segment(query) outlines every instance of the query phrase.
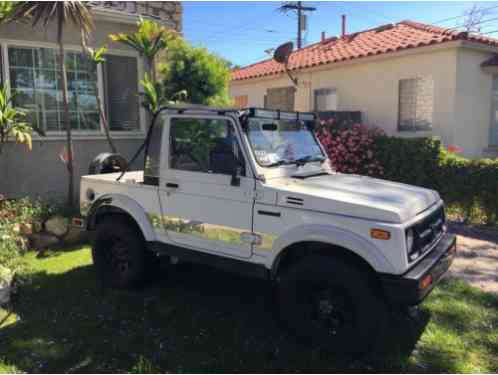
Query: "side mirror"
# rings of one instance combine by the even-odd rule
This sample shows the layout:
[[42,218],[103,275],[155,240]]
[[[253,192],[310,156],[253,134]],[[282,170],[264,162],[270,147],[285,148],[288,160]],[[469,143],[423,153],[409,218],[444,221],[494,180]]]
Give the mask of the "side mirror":
[[239,165],[237,165],[234,169],[231,176],[231,186],[240,186],[240,177],[242,173],[242,167]]

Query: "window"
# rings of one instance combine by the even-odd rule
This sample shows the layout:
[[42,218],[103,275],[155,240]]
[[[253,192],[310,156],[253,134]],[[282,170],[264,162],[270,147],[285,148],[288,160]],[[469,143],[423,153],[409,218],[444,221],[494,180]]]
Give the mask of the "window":
[[236,167],[242,167],[241,176],[245,176],[243,157],[238,144],[234,128],[230,121],[221,119],[179,118],[171,119],[170,132],[170,168],[187,171],[210,173],[225,174],[231,175]]
[[404,79],[399,81],[399,112],[398,129],[401,131],[419,131],[428,130],[432,129],[433,115],[434,89],[434,83],[432,77],[420,77],[418,78]]
[[277,109],[285,111],[294,111],[294,99],[295,87],[283,87],[281,88],[272,88],[267,90],[267,96],[265,106],[265,108],[272,109]]
[[[64,111],[59,70],[57,66],[57,56],[54,49],[43,48],[9,47],[8,52],[10,83],[11,87],[17,94],[14,100],[14,105],[30,110],[28,120],[45,131],[64,131],[62,122]],[[66,57],[68,85],[68,96],[71,128],[75,130],[100,130],[99,114],[97,106],[97,75],[95,67],[83,53],[73,52],[67,52]]]
[[107,111],[110,131],[135,131],[140,129],[139,114],[139,99],[137,87],[138,82],[137,61],[135,57],[111,55],[106,56],[105,73],[105,77],[107,105]]
[[314,90],[314,105],[316,111],[337,111],[337,93],[335,89],[325,88]]
[[234,103],[235,107],[240,108],[244,108],[248,107],[248,96],[246,95],[241,95],[239,96],[235,96],[234,101]]

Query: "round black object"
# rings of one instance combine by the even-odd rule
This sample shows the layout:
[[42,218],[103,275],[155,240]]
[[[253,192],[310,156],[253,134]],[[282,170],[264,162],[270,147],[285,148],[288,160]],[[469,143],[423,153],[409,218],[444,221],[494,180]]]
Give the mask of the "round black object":
[[121,172],[127,168],[127,161],[122,155],[114,153],[101,153],[92,161],[89,167],[89,174],[101,174]]
[[92,248],[92,256],[99,280],[104,287],[125,288],[130,288],[138,286],[144,280],[147,256],[144,238],[136,226],[127,218],[120,215],[110,215],[104,217],[98,224],[94,242]]
[[359,355],[364,354],[375,348],[388,323],[387,309],[384,301],[370,281],[364,271],[342,260],[317,255],[305,258],[282,272],[278,278],[276,288],[277,304],[282,322],[299,338],[307,342],[335,352]]

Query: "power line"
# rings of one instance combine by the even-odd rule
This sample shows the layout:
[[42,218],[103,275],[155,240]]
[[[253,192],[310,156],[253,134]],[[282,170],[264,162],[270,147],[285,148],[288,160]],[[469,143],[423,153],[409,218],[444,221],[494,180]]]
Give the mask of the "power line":
[[[465,17],[467,16],[466,14],[462,14],[462,15],[452,17],[443,19],[438,21],[430,22],[433,24],[438,24],[453,20]],[[498,5],[495,5],[495,6],[484,8],[481,10],[483,12],[498,8]]]
[[303,16],[303,12],[307,11],[310,12],[317,10],[315,7],[307,7],[302,5],[302,1],[298,1],[296,2],[288,2],[277,8],[284,13],[288,13],[290,11],[296,11],[297,15],[297,49],[301,49],[302,45],[302,33],[303,29],[302,26]]

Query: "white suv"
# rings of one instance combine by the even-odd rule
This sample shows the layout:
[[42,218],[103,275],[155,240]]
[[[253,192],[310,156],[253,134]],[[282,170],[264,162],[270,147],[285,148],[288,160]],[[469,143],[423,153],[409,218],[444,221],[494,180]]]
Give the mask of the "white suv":
[[87,229],[96,231],[93,255],[95,265],[102,280],[114,287],[130,287],[140,282],[157,256],[168,256],[174,264],[180,261],[197,262],[269,281],[275,291],[275,302],[283,320],[297,335],[345,352],[362,352],[369,349],[386,326],[389,308],[419,304],[448,269],[456,251],[456,236],[446,233],[444,205],[436,191],[362,176],[336,173],[330,166],[327,156],[314,134],[315,116],[310,113],[284,112],[252,108],[241,110],[188,106],[164,108],[147,135],[144,171],[90,175],[81,178],[81,209]]

